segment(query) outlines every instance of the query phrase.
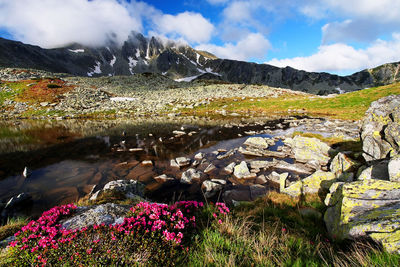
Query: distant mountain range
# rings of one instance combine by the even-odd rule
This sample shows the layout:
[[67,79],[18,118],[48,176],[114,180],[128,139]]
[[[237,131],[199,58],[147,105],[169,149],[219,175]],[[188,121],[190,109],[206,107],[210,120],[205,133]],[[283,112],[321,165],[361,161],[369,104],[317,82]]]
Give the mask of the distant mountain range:
[[96,48],[83,46],[79,44],[73,44],[62,48],[46,49],[6,39],[0,38],[0,67],[8,67],[31,68],[55,72],[69,73],[73,75],[94,77],[101,76],[128,75],[147,72],[157,73],[179,81],[191,81],[197,79],[213,79],[236,83],[261,84],[277,87],[287,88],[317,94],[323,94],[336,93],[340,91],[352,91],[374,86],[389,84],[400,80],[399,68],[400,62],[385,64],[376,68],[363,70],[348,76],[340,76],[327,73],[307,72],[289,67],[281,68],[265,64],[259,64],[218,58],[210,53],[196,50],[188,46],[171,41],[165,41],[155,37],[147,38],[141,34],[133,32],[125,43],[121,47],[111,42],[106,46]]

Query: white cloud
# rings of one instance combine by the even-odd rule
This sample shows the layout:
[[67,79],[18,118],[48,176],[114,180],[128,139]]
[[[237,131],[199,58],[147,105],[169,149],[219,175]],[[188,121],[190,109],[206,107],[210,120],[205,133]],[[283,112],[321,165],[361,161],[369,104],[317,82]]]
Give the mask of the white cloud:
[[127,39],[128,35],[132,30],[141,31],[142,27],[141,21],[131,16],[127,10],[116,0],[95,0],[91,1],[83,0],[70,0],[66,1],[60,0],[0,0],[0,26],[8,30],[15,38],[24,42],[39,45],[43,47],[58,47],[73,42],[77,42],[87,45],[100,45],[105,43],[110,36],[114,36],[114,40],[120,43]]
[[320,1],[310,0],[299,7],[299,11],[305,15],[315,19],[328,18],[336,21],[327,23],[323,28],[323,43],[358,41],[356,42],[369,42],[373,41],[381,35],[391,33],[400,27],[400,0],[354,0],[350,2],[347,0],[324,0]]
[[309,71],[328,71],[335,72],[354,71],[378,66],[385,63],[399,61],[400,59],[400,54],[397,52],[400,51],[400,34],[396,33],[392,35],[392,40],[388,41],[378,40],[365,49],[356,49],[348,45],[342,43],[338,43],[329,45],[321,45],[316,54],[306,57],[297,57],[289,59],[273,59],[265,63],[281,67],[290,66],[294,68]]
[[222,46],[218,46],[213,44],[203,44],[196,47],[196,49],[201,50],[205,50],[210,52],[221,58],[231,59],[238,60],[250,60],[256,58],[263,58],[271,47],[270,43],[262,34],[258,33],[250,33],[244,38],[240,40],[235,44],[230,43],[226,43]]
[[150,5],[140,1],[116,0],[14,0],[0,0],[0,27],[8,31],[17,40],[47,48],[60,47],[74,42],[89,46],[101,46],[111,39],[121,44],[126,40],[131,32],[135,31],[144,33],[143,23],[147,23],[147,31],[178,40],[183,40],[195,43],[208,42],[212,35],[215,27],[199,13],[187,12],[180,13],[175,16],[166,14]]
[[252,11],[255,6],[250,2],[248,0],[247,2],[243,1],[237,1],[239,2],[234,2],[224,9],[223,13],[225,18],[226,19],[231,22],[240,22],[247,21],[252,19]]
[[165,35],[175,39],[177,38],[182,37],[188,41],[196,43],[207,42],[209,41],[215,29],[213,25],[205,18],[201,14],[197,13],[189,12],[184,12],[178,14],[175,16],[167,14],[160,17],[154,19],[154,24],[155,22],[157,30],[161,35]]

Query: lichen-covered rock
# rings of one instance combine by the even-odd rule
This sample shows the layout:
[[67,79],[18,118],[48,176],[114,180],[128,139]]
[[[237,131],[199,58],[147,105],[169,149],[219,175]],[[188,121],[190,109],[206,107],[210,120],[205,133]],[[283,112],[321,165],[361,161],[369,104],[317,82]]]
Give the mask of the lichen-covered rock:
[[182,173],[181,179],[181,183],[187,184],[191,184],[195,182],[198,183],[201,181],[202,176],[202,172],[199,171],[195,169],[191,168]]
[[338,177],[345,172],[347,172],[354,171],[359,165],[357,162],[347,156],[347,155],[340,152],[333,159],[330,165],[330,168],[331,172],[335,173],[336,177]]
[[283,189],[281,185],[281,193],[285,193],[291,196],[295,197],[299,196],[303,194],[312,194],[317,193],[323,188],[329,187],[334,181],[336,177],[334,173],[321,171],[320,170],[300,181],[296,182],[288,187]]
[[393,95],[391,96],[385,97],[373,102],[367,112],[362,124],[361,133],[361,139],[363,143],[363,155],[366,161],[371,161],[385,158],[388,156],[393,156],[399,154],[400,136],[400,95]]
[[389,180],[388,163],[390,162],[387,160],[382,160],[378,162],[377,162],[373,165],[364,169],[360,174],[357,179],[358,180],[368,180],[372,179],[385,180]]
[[311,138],[299,136],[295,136],[293,139],[289,138],[285,139],[285,143],[291,147],[292,154],[293,154],[297,161],[301,162],[316,161],[321,165],[327,165],[330,159],[329,152],[332,150],[330,146],[316,138]]
[[324,202],[329,206],[325,214],[324,219],[329,233],[334,237],[339,239],[350,238],[354,238],[362,236],[368,236],[382,243],[388,251],[400,253],[400,183],[373,179],[369,180],[358,181],[351,183],[340,184],[336,183],[331,186],[330,192]]
[[234,176],[239,179],[242,179],[250,176],[251,174],[249,170],[246,162],[244,161],[242,161],[242,162],[234,167]]
[[263,149],[267,149],[268,148],[268,144],[266,140],[264,138],[260,137],[251,137],[247,139],[246,140],[243,145],[255,147]]
[[395,182],[400,182],[400,156],[397,156],[391,159],[390,160],[388,164],[388,168],[389,180]]
[[95,224],[99,225],[103,223],[106,225],[117,223],[122,223],[124,218],[129,211],[129,206],[115,204],[113,203],[107,203],[105,204],[88,207],[78,207],[77,212],[74,216],[61,222],[62,227],[66,229],[79,229],[90,226]]

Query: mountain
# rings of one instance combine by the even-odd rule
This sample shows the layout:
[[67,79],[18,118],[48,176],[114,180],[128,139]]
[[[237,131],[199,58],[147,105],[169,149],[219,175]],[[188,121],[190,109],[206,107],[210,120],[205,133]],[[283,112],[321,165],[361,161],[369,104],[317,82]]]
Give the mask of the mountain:
[[156,37],[146,38],[142,34],[133,32],[123,45],[119,46],[111,42],[105,47],[86,47],[79,44],[72,44],[62,48],[46,49],[18,42],[0,38],[0,67],[14,67],[39,69],[54,72],[68,73],[73,75],[94,77],[99,76],[130,75],[147,72],[157,73],[179,81],[191,81],[197,79],[212,79],[235,83],[263,84],[275,87],[279,87],[319,94],[327,94],[342,91],[351,91],[384,84],[400,81],[399,69],[400,63],[392,63],[383,65],[373,69],[364,70],[348,76],[340,76],[327,73],[307,72],[289,67],[281,68],[265,64],[259,64],[218,58],[208,52],[196,50],[186,45],[167,40],[162,40]]

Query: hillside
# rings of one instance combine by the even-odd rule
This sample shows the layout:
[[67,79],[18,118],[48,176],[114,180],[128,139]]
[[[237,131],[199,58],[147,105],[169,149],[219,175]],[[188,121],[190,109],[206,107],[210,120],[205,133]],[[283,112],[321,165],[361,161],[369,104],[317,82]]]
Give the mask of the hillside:
[[110,42],[108,46],[95,48],[74,44],[61,48],[53,49],[43,49],[39,47],[0,38],[0,67],[32,68],[54,72],[61,72],[79,76],[93,77],[123,75],[130,75],[148,72],[160,74],[179,81],[191,81],[197,79],[212,79],[235,83],[258,84],[291,89],[321,95],[338,92],[338,88],[344,91],[352,91],[375,86],[388,84],[399,80],[398,63],[386,64],[373,69],[361,71],[345,77],[324,73],[308,72],[287,67],[281,68],[265,64],[261,64],[217,58],[213,55],[204,51],[198,51],[186,45],[160,39],[155,37],[147,38],[141,34],[133,32],[125,43],[120,47]]

